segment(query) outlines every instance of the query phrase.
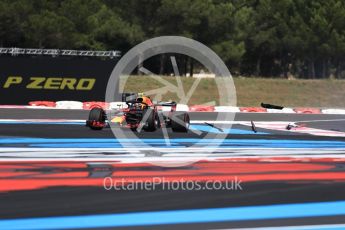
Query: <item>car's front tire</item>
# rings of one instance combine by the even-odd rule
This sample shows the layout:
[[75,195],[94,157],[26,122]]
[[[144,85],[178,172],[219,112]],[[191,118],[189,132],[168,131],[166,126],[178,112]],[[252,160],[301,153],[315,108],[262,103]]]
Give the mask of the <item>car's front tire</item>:
[[155,131],[160,127],[160,123],[157,112],[154,109],[148,108],[143,115],[143,117],[147,117],[146,121],[146,125],[144,126],[144,130],[147,131],[151,132]]
[[100,130],[104,128],[105,124],[105,118],[106,116],[104,110],[101,108],[95,108],[91,109],[89,114],[89,118],[87,122],[87,125],[91,128],[89,129],[96,130]]

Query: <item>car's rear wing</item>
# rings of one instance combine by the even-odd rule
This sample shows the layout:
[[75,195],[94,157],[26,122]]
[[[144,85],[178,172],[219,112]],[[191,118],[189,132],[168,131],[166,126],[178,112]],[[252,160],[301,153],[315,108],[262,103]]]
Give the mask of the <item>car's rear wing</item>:
[[138,93],[126,92],[124,93],[122,93],[122,102],[127,102],[136,100],[138,97]]
[[161,102],[155,103],[155,105],[160,106],[176,106],[177,104],[177,103],[173,101],[171,102]]
[[176,109],[177,103],[173,101],[171,102],[159,102],[155,103],[155,107],[156,107],[158,111],[169,112],[176,111]]

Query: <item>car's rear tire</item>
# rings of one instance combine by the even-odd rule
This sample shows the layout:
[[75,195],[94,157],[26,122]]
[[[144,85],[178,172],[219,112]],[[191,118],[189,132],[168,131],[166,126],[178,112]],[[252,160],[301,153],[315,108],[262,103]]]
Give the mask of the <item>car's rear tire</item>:
[[160,123],[157,112],[153,109],[149,108],[144,112],[143,117],[145,117],[147,116],[146,124],[143,129],[146,131],[151,132],[155,131],[156,130],[160,127]]
[[[89,114],[88,125],[90,128],[91,129],[95,130],[99,130],[103,129],[105,122],[105,113],[103,109],[101,108],[94,108],[92,109],[91,109]],[[93,122],[99,122],[99,124],[104,124],[102,125],[96,125],[98,126],[93,125]]]
[[188,132],[189,127],[190,123],[190,118],[188,113],[180,111],[176,112],[173,112],[172,116],[171,117],[171,127],[174,133],[175,132]]

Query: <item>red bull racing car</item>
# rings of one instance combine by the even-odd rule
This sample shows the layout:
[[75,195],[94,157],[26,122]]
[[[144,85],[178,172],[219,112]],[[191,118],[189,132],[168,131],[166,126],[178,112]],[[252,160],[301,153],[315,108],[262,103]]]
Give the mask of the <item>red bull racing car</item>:
[[[88,120],[86,121],[86,125],[93,130],[101,130],[106,127],[108,127],[110,122],[119,123],[121,126],[129,128],[134,131],[145,130],[143,131],[152,132],[163,127],[171,128],[175,132],[188,132],[190,121],[189,114],[184,111],[176,111],[177,106],[176,102],[161,102],[154,104],[149,97],[142,96],[133,100],[125,101],[127,106],[119,111],[111,117],[107,117],[106,111],[101,108],[94,108],[90,111]],[[162,107],[170,107],[170,111],[163,110]]]

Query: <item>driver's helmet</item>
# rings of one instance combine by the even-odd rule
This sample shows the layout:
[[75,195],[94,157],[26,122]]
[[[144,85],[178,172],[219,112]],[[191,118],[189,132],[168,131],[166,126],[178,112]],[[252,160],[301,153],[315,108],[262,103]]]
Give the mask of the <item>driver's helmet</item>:
[[150,98],[151,97],[143,96],[142,99],[143,99],[143,103],[147,104],[148,106],[152,106],[153,104]]
[[149,106],[153,106],[153,105],[152,101],[150,97],[144,95],[144,93],[138,93],[138,98],[141,98],[143,103],[147,104]]

